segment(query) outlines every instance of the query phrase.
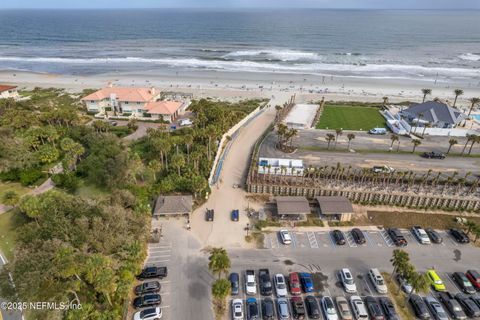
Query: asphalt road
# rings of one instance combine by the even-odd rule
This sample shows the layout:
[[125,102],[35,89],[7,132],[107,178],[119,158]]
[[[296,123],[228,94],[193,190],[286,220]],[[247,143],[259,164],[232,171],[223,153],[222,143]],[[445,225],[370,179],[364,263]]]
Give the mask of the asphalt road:
[[[431,169],[434,171],[448,172],[452,173],[456,171],[461,175],[471,172],[475,174],[480,173],[480,158],[454,157],[448,157],[443,160],[433,159],[425,159],[417,155],[413,154],[379,153],[373,153],[337,152],[333,150],[327,151],[313,151],[300,149],[291,154],[286,154],[275,148],[277,138],[275,133],[270,133],[262,144],[260,152],[261,157],[302,159],[305,166],[323,166],[327,165],[334,166],[339,162],[345,167],[350,165],[354,167],[370,168],[376,165],[388,165],[398,170],[411,171],[427,171]],[[296,144],[302,146],[313,143],[302,135],[294,140]],[[319,141],[316,146],[323,147],[324,142]],[[352,147],[357,147],[357,141],[352,143]]]

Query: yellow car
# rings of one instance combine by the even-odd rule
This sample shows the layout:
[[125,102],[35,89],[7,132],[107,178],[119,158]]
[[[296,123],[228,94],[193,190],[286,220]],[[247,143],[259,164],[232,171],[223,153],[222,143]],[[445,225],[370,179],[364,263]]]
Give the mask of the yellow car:
[[446,288],[443,282],[436,272],[435,270],[431,269],[429,270],[428,270],[426,274],[429,280],[432,287],[437,291],[446,291]]

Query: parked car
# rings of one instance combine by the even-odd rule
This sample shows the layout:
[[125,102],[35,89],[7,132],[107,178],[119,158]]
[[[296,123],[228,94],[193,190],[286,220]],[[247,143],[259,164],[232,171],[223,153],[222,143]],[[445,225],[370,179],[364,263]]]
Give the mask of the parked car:
[[206,214],[206,221],[214,221],[214,210],[212,209],[207,209]]
[[274,277],[275,289],[277,297],[285,297],[288,295],[286,282],[284,276],[281,274],[276,274]]
[[256,298],[251,297],[246,299],[246,319],[249,320],[259,320],[260,315],[259,312],[258,302],[257,302]]
[[403,247],[407,246],[407,241],[401,231],[397,228],[389,228],[387,231],[388,235],[389,235],[393,242],[396,246]]
[[385,135],[387,133],[387,129],[385,128],[373,128],[369,130],[369,133],[375,135]]
[[403,291],[408,294],[412,293],[413,289],[413,287],[401,276],[403,275],[397,274],[396,277],[395,277],[400,286],[402,290]]
[[241,299],[234,299],[232,302],[232,318],[235,320],[242,320],[244,319],[243,306],[243,300]]
[[246,270],[245,275],[245,284],[246,294],[249,295],[256,295],[257,293],[257,289],[255,275],[255,271],[253,270]]
[[137,279],[141,280],[146,279],[157,278],[162,279],[166,277],[167,277],[168,273],[167,267],[158,267],[154,266],[152,267],[147,267],[143,269],[141,273],[137,276]]
[[463,320],[467,318],[465,313],[462,309],[460,305],[457,300],[455,300],[451,294],[447,292],[441,292],[438,296],[440,302],[444,305],[446,309],[449,313],[452,318],[452,319],[459,320]]
[[430,151],[432,152],[425,152],[420,155],[424,158],[431,159],[445,159],[446,155],[440,152]]
[[286,298],[279,298],[277,301],[277,311],[279,320],[289,320],[290,318],[290,314],[288,304],[288,302]]
[[162,313],[162,309],[160,307],[156,307],[154,308],[150,308],[146,309],[136,312],[133,316],[133,320],[156,320],[161,319],[163,315]]
[[309,318],[314,319],[320,319],[321,316],[320,307],[319,307],[317,299],[313,296],[311,295],[309,295],[305,297],[305,302],[306,308]]
[[302,291],[301,287],[300,278],[298,274],[299,273],[293,272],[289,274],[289,283],[290,293],[293,295],[300,295]]
[[156,281],[146,281],[148,282],[144,282],[141,284],[136,286],[134,290],[136,295],[141,295],[149,293],[156,293],[160,291],[161,287],[160,282]]
[[386,319],[389,320],[400,320],[400,318],[397,312],[393,303],[389,298],[385,297],[379,297],[378,300],[381,306]]
[[365,244],[366,242],[365,236],[364,235],[362,231],[358,228],[354,228],[351,230],[351,234],[354,240],[357,244]]
[[231,285],[231,294],[234,295],[238,295],[239,293],[240,281],[240,277],[238,273],[231,273],[229,277],[229,278]]
[[365,305],[361,298],[355,295],[350,297],[350,302],[351,308],[356,320],[369,320],[369,316]]
[[419,226],[414,226],[412,229],[413,234],[414,234],[418,241],[422,244],[431,244],[430,237],[429,239],[428,235],[424,229]]
[[475,318],[480,317],[480,309],[473,300],[472,300],[466,295],[462,293],[457,293],[459,294],[456,294],[455,298],[459,303],[466,314],[467,316],[471,318]]
[[466,275],[469,280],[472,284],[477,290],[480,290],[480,274],[478,271],[470,269],[471,270],[467,270]]
[[373,172],[376,173],[385,173],[389,174],[395,172],[395,169],[391,167],[386,165],[381,165],[383,166],[374,166],[372,169]]
[[259,282],[260,294],[264,296],[268,296],[272,294],[273,288],[270,274],[268,269],[260,269],[259,272]]
[[368,312],[370,315],[370,319],[373,320],[384,320],[384,317],[383,312],[380,305],[375,298],[371,296],[367,296],[365,299],[365,303],[367,307]]
[[438,232],[431,228],[426,228],[425,230],[432,243],[439,244],[443,242],[443,238],[441,236]]
[[470,282],[465,274],[461,272],[455,272],[451,275],[453,279],[462,291],[468,294],[472,294],[476,293],[476,289],[473,286],[471,282]]
[[464,231],[459,229],[453,228],[449,230],[449,231],[452,237],[459,243],[465,244],[470,242],[470,240]]
[[292,239],[290,233],[289,234],[288,230],[280,230],[280,236],[283,244],[286,245],[290,245],[292,243]]
[[133,306],[138,309],[139,308],[149,307],[153,306],[157,306],[161,304],[161,296],[158,294],[147,294],[135,298],[133,302]]
[[339,315],[342,320],[352,320],[353,318],[352,314],[348,305],[348,302],[345,297],[341,296],[339,296],[335,298],[335,300],[338,312]]
[[448,314],[446,312],[440,303],[432,296],[425,297],[425,301],[429,309],[435,320],[449,320]]
[[420,296],[415,294],[411,294],[413,295],[410,295],[409,301],[416,316],[422,320],[426,320],[431,318],[426,304]]
[[299,273],[299,275],[303,290],[305,293],[309,293],[314,291],[313,281],[312,278],[311,274],[307,273]]
[[112,126],[116,126],[119,124],[115,121],[108,121],[108,123]]
[[386,294],[388,291],[387,287],[383,278],[383,277],[380,272],[377,268],[374,268],[369,270],[369,276],[377,292],[381,294]]
[[274,308],[274,303],[272,299],[268,297],[263,299],[262,300],[261,306],[262,310],[262,316],[263,320],[273,320],[275,315]]
[[333,301],[330,296],[323,296],[321,300],[321,303],[324,314],[326,320],[338,320],[338,315],[335,308]]
[[344,245],[346,244],[346,240],[344,234],[339,230],[333,230],[332,233],[333,238],[336,244],[339,245]]
[[480,295],[473,295],[475,296],[471,296],[470,298],[480,309]]
[[305,305],[301,297],[292,297],[291,299],[292,311],[292,315],[294,319],[298,319],[302,320],[305,319],[306,315]]
[[340,277],[342,284],[344,288],[347,293],[353,293],[357,292],[356,283],[355,285],[354,279],[352,274],[348,268],[342,268],[340,272]]
[[239,221],[239,210],[232,210],[231,215],[232,222],[233,221]]
[[429,269],[428,271],[427,269],[426,275],[429,281],[431,286],[433,287],[435,291],[445,291],[446,289],[445,285],[442,280],[438,275],[435,270],[431,269]]

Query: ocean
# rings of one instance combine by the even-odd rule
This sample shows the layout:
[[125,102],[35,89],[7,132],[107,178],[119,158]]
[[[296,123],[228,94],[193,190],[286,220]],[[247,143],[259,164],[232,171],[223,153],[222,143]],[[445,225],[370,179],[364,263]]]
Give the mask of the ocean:
[[0,10],[0,70],[14,70],[79,75],[125,72],[160,71],[166,68],[172,72],[185,70],[200,71],[271,73],[389,79],[407,79],[449,82],[480,83],[480,11],[396,11],[374,10],[244,10],[228,11],[140,9],[133,10]]

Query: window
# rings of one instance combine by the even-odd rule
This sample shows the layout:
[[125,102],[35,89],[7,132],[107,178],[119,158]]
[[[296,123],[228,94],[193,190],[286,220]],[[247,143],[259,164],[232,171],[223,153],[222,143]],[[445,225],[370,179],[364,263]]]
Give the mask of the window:
[[91,100],[91,103],[94,104],[96,102],[93,100]]
[[129,102],[127,101],[125,101],[124,104],[129,104]]

